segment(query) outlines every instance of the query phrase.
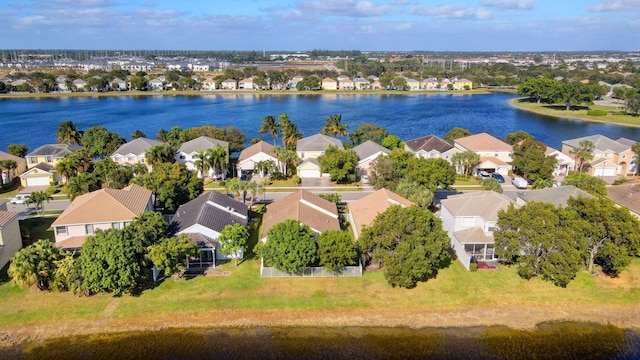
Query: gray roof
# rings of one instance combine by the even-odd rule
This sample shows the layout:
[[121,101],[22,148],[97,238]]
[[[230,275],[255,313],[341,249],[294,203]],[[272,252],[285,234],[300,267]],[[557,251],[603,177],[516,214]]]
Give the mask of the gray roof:
[[590,136],[573,139],[563,141],[563,143],[574,148],[578,148],[581,141],[588,141],[592,142],[597,150],[602,151],[611,150],[616,153],[620,153],[630,149],[630,146],[623,142],[619,142],[602,135],[592,135]]
[[406,141],[405,146],[414,153],[423,150],[428,152],[434,150],[438,151],[439,153],[443,153],[453,148],[451,144],[440,138],[434,135],[430,135]]
[[370,140],[369,140],[353,148],[357,155],[360,160],[365,159],[377,153],[382,152],[386,154],[390,154],[390,150]]
[[569,198],[577,198],[581,196],[588,198],[595,198],[592,195],[572,185],[563,186],[543,189],[524,192],[520,192],[516,195],[526,202],[541,202],[550,203],[556,206],[560,206],[565,207]]
[[636,143],[636,141],[629,139],[621,137],[622,138],[620,138],[616,140],[617,142],[628,146],[631,147]]
[[35,156],[47,156],[62,157],[68,153],[75,153],[80,146],[76,145],[62,144],[47,144],[42,146],[41,146],[26,155],[26,157]]
[[140,155],[144,154],[147,150],[153,146],[163,144],[162,142],[151,139],[145,138],[137,138],[120,146],[114,153],[113,155],[126,155],[131,154]]
[[489,221],[498,221],[498,212],[501,210],[506,210],[512,202],[504,195],[491,191],[476,191],[459,195],[455,195],[441,201],[442,206],[447,208],[451,214],[457,217],[473,217],[477,216]]
[[186,142],[181,145],[179,151],[188,154],[195,153],[201,150],[207,150],[205,149],[215,148],[219,145],[223,147],[228,151],[229,143],[225,141],[212,138],[206,136],[202,136],[195,139]]
[[331,145],[337,146],[340,149],[344,149],[342,142],[338,139],[321,134],[316,134],[309,137],[304,138],[297,141],[297,151],[324,151]]
[[237,223],[246,226],[248,222],[248,207],[244,204],[216,191],[212,191],[203,194],[191,201],[180,206],[171,221],[172,230],[177,233],[193,225],[199,224],[220,233],[226,225]]

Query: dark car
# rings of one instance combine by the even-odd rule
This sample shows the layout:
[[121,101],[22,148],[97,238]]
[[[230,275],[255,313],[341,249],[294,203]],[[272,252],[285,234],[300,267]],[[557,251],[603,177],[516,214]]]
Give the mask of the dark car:
[[496,173],[494,173],[490,176],[495,179],[500,183],[504,183],[505,181],[504,177],[500,174]]

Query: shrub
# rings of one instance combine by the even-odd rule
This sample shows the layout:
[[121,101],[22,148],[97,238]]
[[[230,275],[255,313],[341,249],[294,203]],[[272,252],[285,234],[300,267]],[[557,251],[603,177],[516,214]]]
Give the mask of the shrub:
[[48,184],[51,186],[56,186],[57,184],[57,182],[55,181],[53,181]]
[[273,172],[271,176],[271,179],[276,180],[285,180],[286,178],[286,177],[283,173],[276,171],[277,172]]
[[225,181],[220,181],[219,184],[220,187],[225,187],[226,183]]
[[469,268],[470,272],[476,272],[478,270],[478,266],[477,263],[470,263],[470,264]]
[[296,176],[293,176],[293,180],[296,184],[300,184],[301,183],[301,179],[298,175],[294,175]]
[[629,181],[629,179],[627,178],[618,178],[620,179],[616,179],[613,183],[613,185],[620,185],[625,183]]
[[587,111],[587,115],[596,116],[604,116],[608,115],[608,111],[607,110],[591,109]]

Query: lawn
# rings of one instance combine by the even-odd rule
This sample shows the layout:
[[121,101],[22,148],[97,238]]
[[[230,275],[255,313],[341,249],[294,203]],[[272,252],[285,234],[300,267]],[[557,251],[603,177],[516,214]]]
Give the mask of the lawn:
[[[576,106],[571,110],[566,110],[563,105],[540,104],[531,102],[527,99],[514,99],[509,102],[513,105],[524,110],[555,117],[579,119],[589,121],[610,123],[636,126],[640,126],[640,116],[624,115],[617,113],[621,110],[615,107],[596,106],[594,105],[588,107]],[[597,116],[587,115],[588,109],[608,110],[609,114],[605,116]]]

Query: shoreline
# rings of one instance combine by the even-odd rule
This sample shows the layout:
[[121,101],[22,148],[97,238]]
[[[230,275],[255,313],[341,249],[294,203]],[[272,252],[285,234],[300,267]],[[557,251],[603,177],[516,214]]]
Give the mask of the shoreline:
[[135,332],[150,332],[171,329],[206,328],[301,327],[335,328],[346,327],[364,327],[424,329],[428,328],[447,329],[503,326],[516,330],[533,330],[538,325],[544,323],[576,322],[615,326],[624,329],[640,329],[640,308],[634,304],[625,305],[565,306],[530,306],[524,307],[516,306],[488,307],[474,306],[418,310],[390,309],[389,313],[371,309],[303,310],[289,311],[285,310],[263,311],[224,310],[178,314],[152,314],[131,319],[111,317],[111,309],[120,299],[114,298],[106,308],[102,318],[87,320],[53,321],[11,326],[0,328],[0,348],[13,347],[35,342],[81,335],[96,335],[110,333]]

